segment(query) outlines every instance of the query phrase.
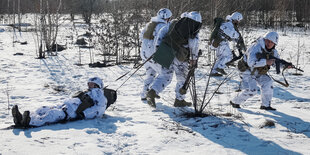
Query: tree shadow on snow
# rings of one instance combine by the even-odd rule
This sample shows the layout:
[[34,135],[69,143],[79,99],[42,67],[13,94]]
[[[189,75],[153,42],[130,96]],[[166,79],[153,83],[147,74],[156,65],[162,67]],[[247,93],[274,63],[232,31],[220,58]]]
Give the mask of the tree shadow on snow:
[[298,134],[303,134],[309,138],[310,138],[310,122],[306,122],[301,119],[297,117],[291,116],[281,112],[277,111],[268,111],[270,112],[274,114],[274,115],[263,113],[259,113],[255,112],[245,109],[240,109],[240,111],[245,112],[249,114],[261,115],[265,117],[271,118],[275,120],[277,124],[279,124],[288,129],[287,133],[288,132],[292,132]]
[[310,102],[310,98],[307,98],[297,97],[292,94],[288,91],[282,88],[278,87],[274,87],[274,97],[278,98],[282,100],[295,100],[299,102]]
[[88,134],[101,133],[105,133],[109,134],[113,133],[117,130],[117,126],[114,124],[117,122],[126,122],[127,120],[131,120],[131,118],[116,117],[107,115],[104,115],[103,118],[99,118],[83,120],[79,120],[71,122],[64,123],[60,123],[42,126],[40,127],[25,129],[13,129],[13,134],[18,135],[23,131],[25,136],[28,138],[32,137],[31,133],[34,132],[39,132],[45,130],[50,130],[54,131],[63,130],[73,129],[78,130],[83,130]]
[[[176,122],[181,124],[182,126],[190,128],[191,130],[200,134],[209,140],[222,146],[225,148],[228,148],[238,150],[246,154],[300,154],[300,153],[286,149],[277,144],[271,140],[267,140],[261,139],[250,133],[248,130],[250,130],[250,127],[243,123],[239,123],[228,118],[224,118],[220,117],[212,116],[202,118],[196,117],[198,118],[187,118],[180,116],[175,115],[182,113],[179,109],[172,107],[166,106],[161,103],[157,103],[157,108],[164,109],[162,112],[166,113],[172,120]],[[184,110],[190,110],[192,109],[186,108]],[[185,129],[181,131],[186,131]]]

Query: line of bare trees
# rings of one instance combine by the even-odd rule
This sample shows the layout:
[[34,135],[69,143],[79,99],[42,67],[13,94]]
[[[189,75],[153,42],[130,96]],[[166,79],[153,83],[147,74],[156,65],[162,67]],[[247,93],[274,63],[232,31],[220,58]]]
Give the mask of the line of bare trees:
[[[44,48],[49,52],[56,43],[57,34],[59,24],[60,14],[70,14],[73,21],[76,15],[82,16],[89,29],[88,31],[96,35],[98,39],[94,44],[100,48],[101,53],[104,57],[104,61],[111,61],[110,56],[117,57],[112,59],[118,64],[127,59],[132,59],[133,55],[138,57],[140,44],[139,39],[139,34],[140,30],[160,8],[166,7],[171,9],[173,13],[173,17],[178,17],[182,12],[195,10],[201,12],[204,25],[212,25],[214,17],[223,17],[235,11],[243,13],[245,20],[241,23],[247,26],[280,27],[291,26],[299,26],[303,27],[310,23],[310,0],[214,0],[0,0],[0,16],[6,14],[12,17],[15,26],[15,15],[17,15],[19,21],[24,13],[32,13],[36,14],[36,31],[38,39],[37,45],[39,50],[39,58],[45,58]],[[92,18],[96,18],[97,22],[93,22]]]
[[[80,14],[84,16],[87,23],[91,22],[90,14],[94,13],[96,14],[121,9],[124,11],[133,10],[139,10],[139,13],[145,13],[149,16],[154,15],[159,8],[165,7],[170,8],[173,12],[175,17],[186,11],[196,10],[202,12],[205,24],[212,24],[212,19],[217,16],[225,17],[227,15],[235,11],[238,11],[244,14],[246,21],[243,23],[250,26],[258,26],[262,25],[267,26],[282,26],[283,24],[290,25],[298,24],[303,25],[310,22],[310,0],[232,0],[234,1],[228,0],[64,0],[62,6],[61,13]],[[11,14],[19,12],[23,14],[26,13],[31,13],[38,12],[38,9],[40,1],[34,0],[0,0],[0,14]],[[56,1],[48,0],[44,0],[49,2],[50,11],[55,13],[59,6]]]

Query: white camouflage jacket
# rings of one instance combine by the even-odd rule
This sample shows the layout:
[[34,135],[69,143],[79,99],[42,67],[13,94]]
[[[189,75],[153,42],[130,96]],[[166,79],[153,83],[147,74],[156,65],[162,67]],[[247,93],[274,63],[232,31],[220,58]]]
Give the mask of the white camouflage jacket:
[[[239,38],[239,34],[235,29],[233,23],[230,21],[226,21],[228,22],[223,23],[220,27],[221,30],[229,37],[234,40],[237,40]],[[226,38],[222,36],[223,40],[224,39]]]
[[[155,51],[154,45],[154,41],[158,34],[159,30],[166,25],[167,25],[167,22],[164,20],[155,16],[156,17],[152,17],[151,20],[142,30],[139,37],[142,43],[141,48],[141,52],[140,54],[142,59],[145,60],[151,56]],[[156,22],[158,23],[153,33],[154,39],[154,40],[151,40],[143,38],[144,33],[145,33],[148,26],[151,22]]]
[[[84,110],[83,112],[86,119],[89,119],[102,116],[105,112],[107,104],[107,100],[105,96],[104,97],[104,92],[99,88],[92,88],[86,93],[90,96],[94,103],[94,106],[92,106]],[[75,112],[81,102],[79,98],[74,98],[66,100],[65,99],[64,105],[67,109],[68,116],[71,118],[75,118],[76,117],[76,113]]]
[[[190,52],[191,56],[190,54],[190,60],[197,60],[198,56],[199,48],[199,33],[195,36],[196,37],[192,39],[190,38],[188,39],[188,43],[187,45],[183,45],[184,47],[189,48],[191,53]],[[168,24],[162,28],[160,30],[157,36],[154,40],[155,40],[155,47],[158,47],[162,41],[165,36],[168,32],[171,24],[170,23]]]
[[[260,39],[256,40],[256,43],[251,46],[247,51],[245,57],[244,55],[244,59],[247,63],[250,68],[251,71],[253,71],[253,69],[259,67],[263,67],[267,65],[266,60],[267,59],[258,59],[256,55],[257,53],[261,53],[263,52],[262,49],[264,49],[266,51],[265,45],[264,38],[258,38]],[[274,55],[274,57],[279,58],[279,55],[277,50],[275,49],[273,49]]]

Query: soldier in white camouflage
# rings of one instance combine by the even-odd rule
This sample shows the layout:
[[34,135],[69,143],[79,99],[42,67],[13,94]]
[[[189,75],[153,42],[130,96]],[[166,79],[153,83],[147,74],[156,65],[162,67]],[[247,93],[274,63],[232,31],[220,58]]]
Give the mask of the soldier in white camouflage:
[[217,43],[217,47],[213,47],[214,44],[211,40],[211,49],[215,49],[216,51],[216,61],[210,76],[219,76],[226,75],[225,69],[227,66],[226,64],[232,60],[233,56],[232,51],[229,46],[229,41],[233,41],[238,42],[239,38],[241,37],[240,34],[236,28],[237,26],[243,18],[242,14],[238,12],[234,12],[232,15],[228,15],[226,18],[226,22],[224,22],[220,25],[220,29],[218,34],[221,38],[219,43]]
[[94,77],[89,79],[87,83],[88,85],[88,91],[80,92],[72,98],[65,100],[63,104],[58,105],[54,106],[44,106],[40,108],[33,112],[28,111],[24,111],[23,115],[20,113],[17,105],[14,105],[12,109],[12,113],[15,125],[16,127],[42,126],[48,124],[79,119],[85,119],[83,118],[89,119],[97,117],[101,117],[105,112],[107,105],[107,99],[104,95],[103,89],[103,84],[102,80],[98,77]]
[[[158,34],[155,45],[160,49],[164,47],[162,51],[162,56],[156,55],[154,59],[156,63],[160,63],[158,60],[156,62],[156,56],[160,57],[157,59],[165,59],[166,57],[167,50],[176,52],[171,58],[171,63],[166,67],[161,63],[161,73],[156,77],[147,94],[148,102],[151,106],[156,107],[155,101],[155,97],[160,93],[171,83],[174,72],[176,75],[177,83],[175,89],[175,99],[174,106],[177,107],[191,106],[193,103],[185,101],[186,94],[179,93],[181,88],[185,82],[190,66],[195,66],[197,62],[198,55],[199,49],[199,38],[198,34],[202,23],[202,19],[200,13],[195,11],[190,12],[182,14],[180,19],[175,19],[168,25],[162,28]],[[160,53],[160,50],[155,51]]]
[[[268,59],[269,55],[279,59],[278,51],[275,48],[278,43],[279,35],[275,32],[268,32],[264,37],[257,39],[244,55],[242,59],[238,63],[238,67],[241,72],[241,76],[243,89],[241,93],[240,93],[229,102],[235,108],[240,108],[240,104],[244,103],[248,99],[252,97],[257,94],[257,84],[260,88],[261,92],[261,104],[260,109],[269,110],[277,110],[271,106],[271,102],[273,95],[273,81],[267,73],[271,66],[275,66],[275,59]],[[258,55],[266,55],[266,59],[261,57]],[[290,68],[293,66],[288,66],[286,67]]]
[[[155,44],[154,40],[157,36],[160,29],[168,24],[169,20],[172,16],[172,12],[168,9],[166,8],[162,8],[157,12],[157,16],[151,18],[151,20],[142,30],[140,35],[140,39],[142,42],[141,50],[140,55],[143,61],[146,61],[149,57],[153,55],[155,51]],[[144,66],[146,70],[146,76],[145,76],[143,88],[141,94],[141,100],[146,100],[146,94],[148,90],[149,92],[149,87],[153,82],[155,78],[158,74],[160,71],[161,67],[155,64],[153,60],[150,60],[144,64]]]

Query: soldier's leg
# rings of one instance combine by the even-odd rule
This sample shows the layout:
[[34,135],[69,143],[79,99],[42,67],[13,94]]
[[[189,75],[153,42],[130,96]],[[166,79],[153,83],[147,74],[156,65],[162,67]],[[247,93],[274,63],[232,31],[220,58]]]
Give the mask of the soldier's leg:
[[232,60],[233,56],[233,55],[230,48],[229,49],[229,44],[227,43],[228,44],[223,44],[223,45],[219,47],[219,49],[221,52],[221,58],[217,67],[218,68],[224,70],[226,67],[226,63]]
[[261,89],[261,97],[262,103],[261,105],[266,107],[270,107],[272,98],[273,96],[273,80],[267,75],[263,75],[258,79],[258,83]]
[[155,97],[167,87],[171,82],[173,75],[173,71],[172,67],[169,69],[165,69],[163,68],[159,74],[155,79],[153,83],[150,87],[150,89],[147,93],[147,102],[151,107],[155,107],[156,109],[155,98]]
[[212,73],[217,73],[216,69],[217,69],[221,61],[220,58],[221,60],[221,52],[219,46],[216,50],[216,61],[213,63],[215,63],[213,68],[211,72]]
[[242,83],[243,89],[236,97],[235,96],[231,102],[234,104],[238,104],[238,105],[243,103],[248,99],[255,95],[257,92],[257,82],[254,76],[250,75],[250,73],[244,73],[242,77]]
[[181,62],[177,61],[175,62],[174,63],[174,68],[176,75],[176,79],[177,81],[175,89],[176,97],[174,104],[175,107],[179,107],[190,106],[193,104],[190,102],[185,101],[186,95],[187,94],[182,94],[181,95],[180,90],[183,86],[185,82],[188,72],[188,63],[184,62]]
[[185,99],[185,95],[187,94],[182,94],[181,95],[180,90],[183,86],[185,82],[188,72],[188,63],[184,63],[178,62],[176,63],[175,63],[173,67],[175,71],[177,83],[176,84],[175,91],[176,95],[176,99],[183,100]]
[[222,74],[226,74],[227,73],[223,70],[226,68],[226,63],[230,61],[233,57],[233,56],[229,47],[229,44],[226,42],[222,43],[221,44],[217,49],[217,58],[216,62],[212,71],[212,73],[216,73],[218,72]]
[[143,89],[141,95],[141,99],[146,99],[146,95],[148,90],[149,90],[150,85],[154,80],[156,75],[156,71],[151,67],[149,63],[147,63],[145,64],[146,72],[146,76],[144,80],[144,84]]
[[167,69],[163,68],[161,72],[159,74],[154,80],[153,84],[151,84],[150,89],[151,89],[155,90],[156,94],[158,94],[162,92],[171,82],[172,81],[173,73],[174,72],[172,68],[171,69]]
[[42,109],[39,109],[40,113],[36,113],[39,111],[33,112],[35,113],[30,113],[30,120],[29,125],[36,126],[41,126],[50,123],[52,123],[65,119],[66,115],[64,111],[61,109],[53,108],[51,109],[46,108]]

